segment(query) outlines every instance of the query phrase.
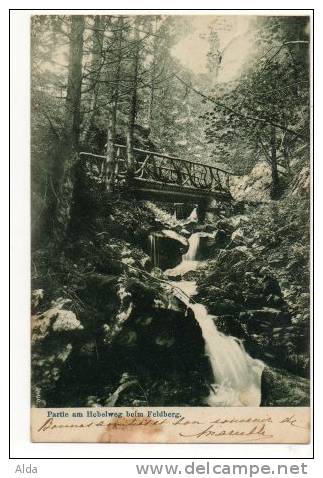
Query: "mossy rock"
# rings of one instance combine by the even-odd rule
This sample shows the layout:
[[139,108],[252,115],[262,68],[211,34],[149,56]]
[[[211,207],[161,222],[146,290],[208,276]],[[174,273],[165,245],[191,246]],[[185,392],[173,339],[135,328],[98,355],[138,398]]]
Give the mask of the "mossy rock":
[[261,406],[267,407],[272,406],[282,407],[303,406],[310,406],[310,382],[308,379],[300,377],[279,369],[266,367],[264,370],[262,375],[261,390],[262,397]]

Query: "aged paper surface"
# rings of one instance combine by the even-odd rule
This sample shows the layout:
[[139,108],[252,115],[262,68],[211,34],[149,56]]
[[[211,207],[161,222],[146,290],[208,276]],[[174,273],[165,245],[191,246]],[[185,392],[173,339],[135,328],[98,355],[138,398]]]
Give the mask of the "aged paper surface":
[[37,15],[31,17],[31,178],[32,200],[31,438],[33,442],[158,443],[278,443],[305,444],[310,442],[310,179],[310,58],[311,18],[306,15],[227,15],[117,14]]

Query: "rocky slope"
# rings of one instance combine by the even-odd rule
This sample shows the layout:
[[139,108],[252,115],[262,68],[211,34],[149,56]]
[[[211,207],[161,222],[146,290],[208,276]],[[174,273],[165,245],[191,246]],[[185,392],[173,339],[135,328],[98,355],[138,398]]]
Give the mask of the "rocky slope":
[[[162,229],[163,225],[145,204],[134,201],[110,201],[104,197],[104,209],[100,206],[102,198],[93,197],[90,208],[80,210],[65,245],[56,250],[49,248],[33,252],[33,268],[32,369],[32,403],[36,406],[86,406],[121,405],[190,405],[201,404],[207,392],[208,363],[204,355],[204,342],[199,326],[181,302],[174,298],[169,286],[158,275],[158,271],[153,277],[149,272],[152,268],[148,239],[150,230]],[[181,248],[177,255],[180,259],[182,252]]]
[[216,326],[225,333],[242,339],[246,349],[253,357],[263,360],[268,367],[263,374],[263,405],[309,405],[309,386],[310,360],[309,355],[310,339],[309,248],[310,240],[309,217],[309,177],[308,168],[302,166],[295,176],[281,201],[270,201],[267,196],[266,182],[263,178],[259,181],[257,171],[240,181],[241,188],[235,188],[236,196],[243,190],[247,191],[256,182],[257,199],[262,199],[261,203],[245,203],[243,214],[235,215],[218,220],[216,226],[217,231],[214,238],[209,238],[204,252],[208,258],[207,267],[198,276],[199,292],[198,300],[204,303],[210,312],[216,316]]
[[[89,176],[82,176],[75,191],[70,228],[63,244],[47,247],[33,252],[32,403],[37,406],[172,405],[204,405],[210,381],[210,367],[204,352],[204,341],[199,327],[191,312],[175,297],[162,270],[175,267],[188,247],[187,238],[194,232],[201,232],[199,256],[204,266],[186,274],[183,278],[198,280],[198,299],[215,317],[217,328],[226,334],[240,338],[251,357],[262,359],[267,366],[263,374],[262,387],[262,406],[309,405],[309,229],[308,170],[300,167],[285,196],[279,201],[263,200],[267,189],[262,181],[259,191],[261,202],[236,202],[227,206],[215,202],[209,207],[202,224],[192,221],[185,225],[177,223],[166,208],[163,213],[155,204],[108,197],[98,192]],[[158,230],[160,268],[154,268],[149,236]],[[236,190],[247,192],[254,179],[244,178]]]

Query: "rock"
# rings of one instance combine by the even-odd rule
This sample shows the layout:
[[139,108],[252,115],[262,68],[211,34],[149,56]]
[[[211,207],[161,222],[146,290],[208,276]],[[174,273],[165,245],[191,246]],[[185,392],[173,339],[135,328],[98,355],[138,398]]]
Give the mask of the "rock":
[[234,227],[230,219],[222,219],[218,221],[216,225],[218,230],[222,230],[226,232],[227,234],[231,235],[234,231],[235,228]]
[[[129,277],[126,283],[126,292],[128,295],[127,299],[123,299],[125,309],[128,308],[130,300],[134,303],[135,310],[139,309],[138,310],[144,313],[151,310],[153,307],[154,301],[158,295],[158,288],[149,282],[145,282],[145,278]],[[124,301],[127,300],[127,303]]]
[[244,305],[248,308],[252,307],[253,308],[260,308],[264,306],[265,304],[264,296],[261,294],[262,295],[255,294],[251,294],[244,298]]
[[245,332],[243,327],[241,323],[237,320],[235,315],[221,315],[214,319],[214,321],[216,326],[218,330],[227,335],[231,335],[240,339],[245,337]]
[[194,233],[196,230],[196,228],[198,225],[197,221],[190,221],[184,224],[184,229],[188,231],[189,231],[190,234]]
[[52,323],[52,319],[51,315],[45,315],[42,314],[38,315],[32,316],[31,321],[32,335],[31,337],[32,343],[36,343],[44,339],[48,336],[50,328]]
[[146,370],[146,374],[154,374],[158,376],[166,377],[174,372],[181,373],[185,370],[198,370],[204,357],[204,342],[201,330],[190,310],[185,317],[185,312],[166,309],[157,309],[149,315],[141,314],[138,309],[138,316],[128,322],[126,331],[122,331],[117,341],[118,347],[122,346],[122,353],[125,364],[128,368]]
[[188,240],[184,237],[180,235],[180,234],[173,230],[164,229],[161,231],[164,236],[177,241],[180,242],[183,246],[188,248],[189,246]]
[[84,279],[85,286],[80,289],[78,293],[83,302],[98,312],[94,317],[92,314],[87,315],[86,320],[87,322],[94,323],[96,318],[102,316],[107,320],[116,313],[120,304],[120,300],[117,294],[119,286],[118,284],[119,276],[106,274],[92,273],[85,276]]
[[279,326],[287,326],[291,324],[291,319],[289,313],[281,310],[267,307],[263,307],[262,309],[252,310],[247,310],[246,315],[242,317],[240,315],[240,320],[243,320],[247,322],[247,326],[249,331],[259,330],[259,324],[265,324],[273,328]]
[[253,256],[251,252],[248,248],[247,246],[243,245],[239,246],[236,246],[234,249],[243,253],[250,256],[250,257],[254,257]]
[[218,210],[207,210],[205,214],[205,221],[208,223],[215,223],[218,219],[219,221],[220,215]]
[[218,254],[217,259],[217,267],[222,268],[229,268],[239,263],[245,263],[247,256],[247,254],[243,251],[236,249],[238,248],[235,248],[231,249],[224,249],[226,250],[221,249]]
[[266,296],[273,295],[277,295],[278,297],[282,297],[281,289],[279,285],[278,280],[274,277],[267,275],[266,275],[263,280],[263,294]]
[[233,203],[233,213],[236,214],[243,214],[245,212],[246,208],[246,203],[243,201],[236,201],[234,202]]
[[152,268],[153,268],[153,264],[151,258],[147,256],[141,260],[141,265],[147,272],[151,272]]
[[[186,309],[186,307],[181,300],[172,293],[171,292],[168,296],[167,294],[167,306],[165,307],[163,303],[162,305],[163,307],[161,308],[166,308],[170,310],[176,311],[180,311],[184,313]],[[156,305],[155,303],[155,308],[157,308]]]
[[230,178],[230,191],[234,199],[238,201],[247,201],[262,202],[270,200],[270,186],[272,181],[271,174],[271,167],[265,162],[258,162],[248,175]]
[[265,407],[276,406],[284,407],[299,406],[310,406],[310,380],[300,377],[279,369],[266,367],[265,368],[262,375],[261,390],[262,397],[261,406]]
[[188,232],[188,230],[184,228],[180,228],[180,229],[179,233],[183,236],[187,238],[189,238],[191,234],[189,230]]
[[97,350],[97,345],[95,341],[94,340],[90,340],[92,341],[87,342],[81,346],[80,351],[81,352],[79,352],[81,356],[93,357],[96,356]]
[[232,314],[240,311],[241,307],[234,301],[229,299],[222,299],[222,300],[215,304],[213,304],[212,310],[214,311],[215,315],[223,315]]
[[36,343],[42,341],[52,333],[69,332],[67,331],[83,330],[81,323],[73,312],[69,310],[61,309],[58,307],[54,307],[42,313],[32,317],[32,343]]
[[207,238],[206,245],[209,251],[209,255],[214,255],[214,253],[217,249],[221,249],[225,248],[228,244],[230,240],[230,236],[226,231],[222,229],[218,229],[213,237],[211,237]]
[[234,216],[230,218],[230,223],[234,229],[236,229],[242,226],[250,221],[249,217],[246,215],[241,215],[243,214],[235,216]]
[[240,228],[239,228],[233,232],[231,236],[231,240],[234,244],[243,245],[245,244],[245,236],[243,230]]
[[310,169],[308,165],[305,165],[294,179],[291,185],[291,194],[295,196],[299,195],[302,196],[308,197],[310,190]]
[[42,289],[36,289],[32,291],[32,293],[31,304],[33,309],[36,309],[44,297],[44,290]]
[[138,342],[138,337],[137,333],[133,330],[128,330],[126,327],[122,329],[120,333],[116,339],[116,344],[117,344],[121,347],[133,347],[137,346]]
[[33,378],[32,395],[32,405],[44,407],[48,406],[47,397],[49,393],[54,393],[55,387],[61,376],[62,371],[72,352],[73,348],[72,344],[67,341],[62,340],[58,342],[46,338],[43,342],[33,343],[32,366],[32,374]]
[[212,233],[217,230],[217,226],[213,224],[197,224],[195,228],[195,232],[208,233]]
[[114,275],[103,274],[97,273],[90,273],[92,274],[88,274],[85,278],[86,282],[86,286],[91,289],[104,289],[105,293],[111,291],[111,286],[112,288],[117,284],[118,280],[118,276]]
[[84,329],[80,322],[72,311],[66,310],[59,310],[58,314],[57,312],[57,317],[55,321],[52,326],[52,328],[54,332],[64,332],[74,330],[80,330]]
[[248,310],[246,311],[250,321],[250,319],[262,322],[275,322],[281,313],[282,312],[278,309],[271,308],[267,307],[265,307],[261,309],[252,310]]
[[[175,267],[182,262],[182,255],[187,252],[188,248],[188,240],[174,231],[168,231],[166,235],[165,230],[163,232],[158,232],[150,235],[150,241],[151,253],[154,265],[154,267],[157,267],[163,270],[167,269],[171,269]],[[179,241],[179,237],[181,238]]]

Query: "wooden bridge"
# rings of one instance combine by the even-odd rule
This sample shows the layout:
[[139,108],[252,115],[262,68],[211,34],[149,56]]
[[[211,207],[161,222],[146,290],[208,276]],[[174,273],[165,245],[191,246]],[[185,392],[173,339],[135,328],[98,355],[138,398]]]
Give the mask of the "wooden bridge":
[[[199,202],[214,198],[224,201],[232,199],[228,186],[229,176],[234,174],[224,169],[206,164],[183,159],[155,152],[143,150],[138,148],[133,148],[134,168],[133,176],[129,182],[127,155],[127,146],[115,143],[116,153],[114,176],[114,188],[118,189],[127,184],[128,190],[132,191],[138,199],[154,199],[160,201],[190,201]],[[105,184],[106,178],[106,157],[90,153],[80,152],[80,158],[86,161],[86,171],[100,183]]]

